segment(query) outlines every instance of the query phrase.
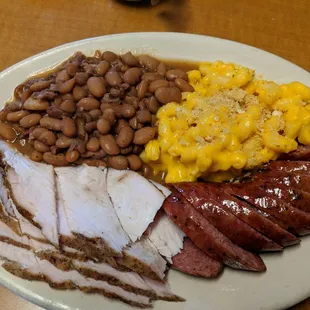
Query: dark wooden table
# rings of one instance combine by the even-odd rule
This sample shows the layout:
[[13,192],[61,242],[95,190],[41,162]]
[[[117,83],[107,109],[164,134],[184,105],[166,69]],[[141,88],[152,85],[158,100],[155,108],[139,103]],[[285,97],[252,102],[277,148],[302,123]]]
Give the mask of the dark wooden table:
[[[162,1],[157,7],[151,7],[147,5],[125,5],[123,1],[109,0],[61,0],[53,1],[31,0],[0,0],[0,71],[27,57],[64,43],[91,37],[115,33],[145,31],[172,31],[203,34],[237,41],[258,47],[283,57],[310,71],[310,21],[309,16],[310,0],[237,0],[170,0]],[[26,310],[36,310],[40,308],[29,303],[14,295],[4,288],[0,288],[0,309],[5,310],[21,309]],[[310,299],[293,308],[295,310],[310,310]]]

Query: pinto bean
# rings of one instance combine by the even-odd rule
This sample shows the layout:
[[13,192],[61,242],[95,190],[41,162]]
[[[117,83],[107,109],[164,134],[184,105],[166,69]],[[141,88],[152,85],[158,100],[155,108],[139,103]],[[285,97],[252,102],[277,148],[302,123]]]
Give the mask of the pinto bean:
[[120,153],[123,155],[126,155],[131,153],[133,149],[133,146],[129,146],[125,148],[122,148]]
[[154,96],[150,98],[147,104],[147,106],[151,113],[156,114],[160,106],[158,102]]
[[98,109],[100,107],[100,103],[97,99],[89,97],[81,99],[77,104],[77,107],[84,110],[89,111],[94,109]]
[[89,111],[89,114],[94,122],[95,121],[97,120],[101,117],[102,113],[100,109],[96,109]]
[[142,80],[145,80],[151,83],[152,82],[158,80],[162,80],[165,78],[161,75],[156,73],[151,72],[147,72],[142,75]]
[[182,95],[180,90],[176,87],[172,87],[168,88],[164,87],[159,87],[155,92],[155,97],[160,103],[165,104],[169,103],[170,102],[180,102],[182,98]]
[[186,72],[180,69],[171,69],[166,72],[166,76],[169,81],[173,81],[177,78],[180,78],[186,81],[188,80],[188,77]]
[[30,138],[38,139],[40,141],[45,144],[49,146],[54,145],[57,139],[56,135],[52,132],[45,128],[37,128],[33,130],[34,131],[30,134]]
[[148,89],[148,82],[146,80],[142,80],[137,86],[136,88],[137,90],[137,97],[140,99],[144,98]]
[[40,152],[36,150],[34,150],[31,152],[30,159],[36,162],[41,162],[43,159],[43,154]]
[[86,151],[86,145],[85,141],[81,140],[82,139],[77,139],[73,144],[80,154],[84,154]]
[[71,144],[76,140],[66,137],[68,136],[62,135],[56,140],[55,146],[56,144],[56,147],[63,149],[61,148],[67,148],[71,146]]
[[82,63],[82,68],[85,72],[86,73],[91,75],[95,73],[95,65],[85,62]]
[[109,124],[114,124],[114,123],[116,119],[116,117],[115,106],[112,110],[112,108],[106,109],[103,111],[102,119],[103,118],[109,121],[111,123]]
[[114,130],[115,130],[116,134],[119,134],[120,130],[124,127],[129,126],[129,124],[126,120],[122,119],[119,119],[117,122],[117,123]]
[[120,149],[116,142],[114,137],[112,135],[108,134],[109,135],[104,135],[100,137],[99,141],[100,141],[101,148],[109,155],[117,155],[120,153]]
[[140,129],[144,126],[142,124],[138,122],[136,115],[135,117],[131,118],[129,121],[129,123],[130,127],[136,130],[136,129]]
[[124,74],[123,78],[124,82],[129,84],[130,85],[134,85],[139,82],[140,78],[142,74],[142,70],[141,69],[136,67],[131,67],[133,68],[129,68]]
[[64,154],[62,154],[54,155],[54,154],[50,152],[47,152],[43,154],[43,159],[45,162],[54,166],[66,166],[68,163]]
[[75,101],[79,101],[83,98],[87,96],[87,92],[83,87],[79,86],[75,86],[73,90],[73,97]]
[[63,82],[62,83],[69,80],[70,78],[70,77],[66,70],[61,70],[63,71],[59,71],[56,75],[56,83],[59,83]]
[[131,143],[133,139],[134,133],[131,127],[127,126],[124,126],[120,131],[116,139],[116,143],[122,148],[128,147]]
[[131,105],[127,104],[123,104],[122,107],[122,116],[126,118],[131,118],[135,115],[136,111],[136,109]]
[[194,90],[193,86],[191,86],[188,82],[183,79],[179,78],[176,78],[175,81],[175,85],[179,88],[181,92],[193,92]]
[[72,62],[67,64],[66,65],[65,67],[66,71],[70,77],[74,77],[79,70],[79,65],[75,63]]
[[30,90],[33,92],[37,92],[49,87],[49,86],[51,83],[51,81],[47,81],[44,80],[40,81],[39,81],[35,83],[30,86]]
[[129,165],[129,169],[135,171],[136,171],[140,170],[143,164],[143,163],[139,156],[138,156],[134,154],[131,154],[127,156],[127,158]]
[[1,137],[6,140],[10,141],[14,141],[16,138],[16,132],[10,125],[6,123],[0,122],[0,137]]
[[101,149],[99,151],[95,152],[88,152],[91,153],[91,158],[94,159],[101,159],[105,157],[106,157],[107,154]]
[[49,106],[49,105],[48,101],[40,99],[35,99],[32,97],[30,97],[24,102],[23,107],[23,108],[27,110],[38,111],[42,111],[46,110]]
[[108,85],[112,86],[112,87],[120,85],[122,83],[122,79],[119,73],[115,71],[108,71],[105,76],[106,82],[107,80]]
[[65,117],[61,122],[61,130],[65,136],[70,137],[72,137],[76,135],[77,133],[77,129],[74,120],[68,117]]
[[29,128],[35,126],[39,123],[41,119],[41,115],[39,114],[31,114],[24,116],[19,122],[20,126],[24,128]]
[[101,97],[106,93],[106,89],[104,84],[101,78],[95,77],[90,77],[87,82],[87,86],[91,94],[95,97]]
[[103,113],[104,111],[104,110],[108,109],[112,109],[112,107],[113,107],[111,103],[109,103],[103,102],[102,104],[101,102],[100,109]]
[[130,52],[128,52],[122,56],[122,59],[124,63],[130,67],[134,67],[138,65],[139,63],[135,56]]
[[137,97],[133,96],[131,96],[127,95],[124,99],[124,103],[130,104],[131,105],[136,108],[138,108],[139,99]]
[[111,129],[111,125],[110,121],[102,117],[97,121],[96,127],[99,131],[100,133],[105,134],[109,133],[110,129]]
[[67,93],[67,94],[62,95],[62,97],[61,97],[63,101],[66,100],[72,100],[73,102],[74,98],[73,95],[71,93]]
[[98,75],[103,76],[107,73],[110,67],[110,66],[109,62],[108,62],[104,60],[105,61],[100,61],[95,68],[95,72],[96,71]]
[[31,96],[33,92],[29,89],[28,89],[24,91],[23,91],[21,95],[21,99],[20,97],[22,103],[23,103]]
[[68,149],[66,153],[65,158],[68,163],[72,163],[76,161],[80,156],[80,153],[76,150],[72,150]]
[[5,106],[5,110],[6,108],[11,112],[13,112],[21,110],[23,106],[22,102],[18,101],[13,101],[9,103]]
[[133,143],[139,145],[144,145],[154,138],[157,132],[157,128],[155,127],[145,127],[138,130],[134,133]]
[[62,121],[58,119],[47,116],[48,117],[45,117],[41,118],[40,122],[40,126],[44,128],[46,128],[50,130],[57,131],[61,131],[62,125]]
[[8,113],[6,119],[8,120],[6,121],[13,122],[18,122],[24,117],[29,114],[29,112],[25,110],[19,110],[21,111],[12,112]]
[[58,91],[62,94],[67,94],[71,92],[72,91],[75,84],[75,78],[73,78],[65,82],[60,85]]
[[96,128],[97,130],[97,121],[91,121],[93,122],[89,122],[84,125],[85,131],[89,133],[95,130]]
[[102,58],[104,60],[105,60],[110,63],[118,59],[118,56],[114,53],[110,51],[105,51],[104,53],[103,51]]
[[140,123],[144,123],[151,122],[151,115],[150,111],[146,108],[145,109],[138,111],[136,117],[137,117],[137,121]]
[[160,62],[157,68],[157,73],[163,76],[165,76],[167,71],[166,65],[162,62]]
[[80,72],[76,73],[75,77],[75,81],[77,85],[82,86],[86,84],[89,77],[89,74],[85,72]]
[[157,68],[159,64],[159,61],[156,59],[148,55],[142,55],[137,59],[139,59],[139,63],[144,67],[148,69],[148,70],[152,72],[156,71]]
[[170,86],[168,81],[166,80],[156,80],[152,82],[149,86],[149,91],[152,93],[154,93],[158,88],[163,87],[168,87]]
[[50,151],[50,147],[39,140],[34,140],[34,144],[33,145],[34,149],[40,152],[41,153],[49,152]]
[[119,170],[123,170],[127,169],[128,165],[128,161],[126,157],[121,155],[116,155],[118,156],[109,156],[108,159],[108,165],[113,168]]
[[98,138],[94,137],[91,137],[87,143],[86,145],[86,149],[91,152],[95,152],[99,151],[100,147],[100,143]]
[[76,106],[73,100],[64,100],[60,105],[60,109],[65,112],[70,113],[74,113],[76,110]]

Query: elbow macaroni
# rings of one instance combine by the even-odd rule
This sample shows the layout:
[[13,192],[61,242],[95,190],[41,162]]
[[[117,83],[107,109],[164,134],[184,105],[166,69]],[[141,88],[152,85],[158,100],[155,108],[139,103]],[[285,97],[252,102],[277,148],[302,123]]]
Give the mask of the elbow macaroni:
[[296,149],[298,144],[296,140],[303,144],[310,145],[310,88],[298,82],[294,82],[278,86],[275,82],[254,79],[254,70],[219,61],[212,63],[202,63],[198,70],[188,71],[189,82],[196,90],[192,93],[182,93],[182,103],[170,103],[160,108],[157,114],[158,122],[158,138],[149,142],[140,157],[153,168],[155,173],[166,172],[165,182],[170,183],[188,181],[193,181],[200,177],[208,177],[212,180],[222,180],[237,174],[243,169],[251,169],[276,158],[282,153],[287,153]]

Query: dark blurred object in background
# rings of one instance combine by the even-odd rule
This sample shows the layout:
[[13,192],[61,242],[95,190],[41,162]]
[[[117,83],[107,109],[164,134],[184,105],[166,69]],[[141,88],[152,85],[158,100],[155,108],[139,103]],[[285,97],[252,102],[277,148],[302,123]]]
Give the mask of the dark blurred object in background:
[[[162,0],[150,0],[149,3],[150,1],[151,5],[156,5]],[[123,1],[132,2],[141,2],[146,0],[125,0]]]

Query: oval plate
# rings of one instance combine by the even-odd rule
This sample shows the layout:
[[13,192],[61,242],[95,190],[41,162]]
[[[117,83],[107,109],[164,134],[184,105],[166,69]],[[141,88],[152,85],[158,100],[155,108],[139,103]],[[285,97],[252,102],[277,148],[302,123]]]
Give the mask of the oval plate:
[[[93,38],[64,45],[42,53],[25,60],[7,69],[0,74],[0,108],[12,95],[13,89],[28,77],[45,69],[50,68],[63,61],[78,50],[90,55],[97,49],[102,50],[111,50],[117,53],[123,53],[129,50],[136,54],[147,53],[159,57],[169,59],[204,61],[222,60],[228,62],[233,62],[256,70],[256,74],[262,74],[265,79],[274,80],[281,83],[297,80],[310,86],[310,73],[285,60],[259,49],[234,42],[211,37],[177,33],[130,33]],[[300,245],[286,249],[283,253],[263,255],[268,271],[262,274],[238,271],[226,268],[222,276],[215,280],[208,280],[191,277],[175,271],[170,271],[169,282],[174,292],[188,300],[183,303],[154,302],[154,310],[164,309],[177,310],[183,309],[198,310],[204,309],[212,310],[237,309],[241,310],[272,309],[281,309],[289,307],[310,296],[310,289],[309,276],[310,238],[305,237]],[[128,310],[132,308],[118,301],[112,301],[101,296],[83,294],[78,291],[59,291],[51,289],[48,285],[40,282],[29,282],[13,276],[0,267],[0,283],[19,295],[43,307],[50,309],[83,309],[92,310],[107,309],[112,310],[119,309]]]

